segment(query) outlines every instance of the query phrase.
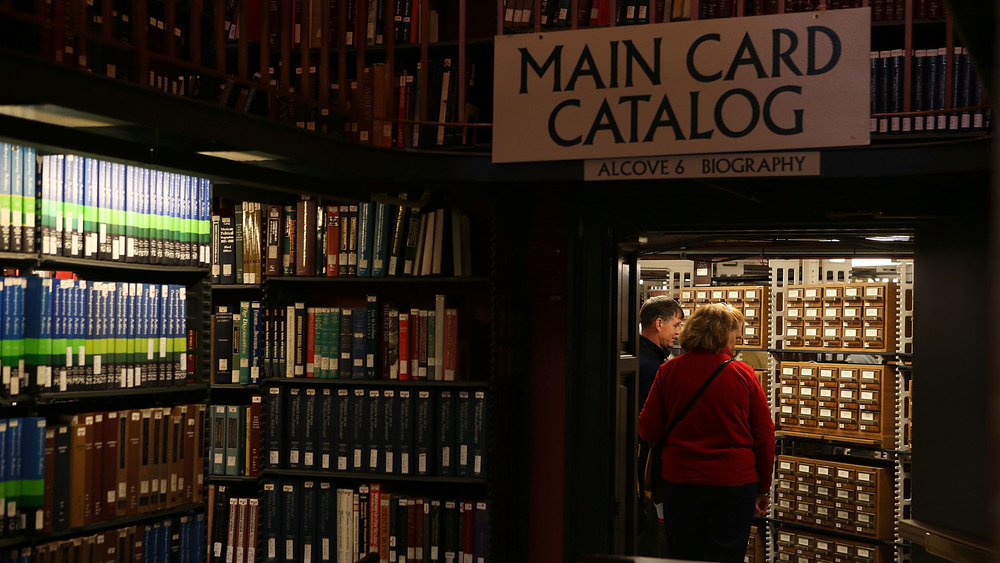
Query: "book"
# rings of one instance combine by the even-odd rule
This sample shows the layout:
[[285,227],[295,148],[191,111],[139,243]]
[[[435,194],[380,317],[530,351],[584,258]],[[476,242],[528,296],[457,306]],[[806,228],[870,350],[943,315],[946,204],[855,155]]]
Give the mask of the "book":
[[262,543],[262,561],[273,563],[283,560],[280,554],[283,546],[283,510],[281,505],[280,484],[272,479],[266,479],[261,483],[260,505],[261,509],[260,516],[260,531]]
[[283,226],[282,225],[283,211],[282,206],[272,204],[267,206],[266,252],[264,274],[266,276],[280,276],[282,273],[282,258],[281,254]]
[[220,216],[219,231],[219,265],[220,271],[219,284],[236,284],[236,258],[235,247],[236,243],[234,217],[230,216]]
[[454,392],[450,390],[440,390],[436,398],[435,405],[435,438],[435,458],[436,474],[440,476],[450,476],[456,474],[457,461],[455,453],[456,443],[456,397]]
[[316,246],[315,233],[317,228],[315,207],[316,203],[310,198],[305,196],[296,203],[296,247],[295,276],[314,276],[316,272]]
[[281,551],[281,560],[289,563],[302,561],[302,550],[300,530],[302,518],[301,482],[289,478],[281,483],[282,519],[285,524],[283,538],[284,545]]
[[269,386],[266,391],[264,406],[264,440],[262,446],[264,457],[264,468],[275,469],[281,469],[286,468],[287,452],[287,447],[284,436],[285,430],[286,409],[284,405],[285,397],[281,387]]
[[259,476],[261,467],[263,400],[263,395],[254,393],[250,398],[249,415],[249,422],[246,440],[247,462],[247,468],[246,475],[252,477]]
[[311,479],[304,479],[301,485],[301,517],[299,521],[299,541],[301,545],[301,562],[311,562],[318,559],[317,546],[317,495],[318,491],[317,482]]
[[337,497],[336,490],[329,481],[320,481],[318,485],[316,506],[317,510],[316,533],[316,542],[319,550],[315,559],[321,563],[336,563],[337,519]]
[[375,238],[375,218],[374,209],[376,204],[371,202],[362,202],[358,205],[357,226],[357,277],[371,277],[372,271],[373,247]]
[[301,399],[302,403],[301,426],[299,433],[301,437],[300,443],[302,450],[302,468],[306,470],[316,469],[317,457],[318,424],[319,418],[317,389],[311,386],[304,389]]
[[303,456],[305,449],[303,432],[304,406],[304,389],[298,386],[287,387],[286,401],[287,415],[287,468],[292,469],[303,469]]
[[413,443],[414,471],[415,475],[436,475],[437,462],[436,437],[435,430],[437,424],[434,394],[428,390],[419,389],[414,392],[412,437]]
[[340,206],[336,205],[326,205],[325,210],[326,222],[325,220],[326,232],[325,238],[326,250],[326,268],[325,272],[327,277],[336,277],[340,275],[340,258],[341,250],[340,238],[341,234],[340,211]]

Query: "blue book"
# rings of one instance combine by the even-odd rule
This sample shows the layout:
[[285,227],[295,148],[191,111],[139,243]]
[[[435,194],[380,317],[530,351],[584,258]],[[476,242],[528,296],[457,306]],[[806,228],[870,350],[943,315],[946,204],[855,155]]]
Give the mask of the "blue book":
[[239,462],[241,451],[240,445],[243,438],[240,434],[240,405],[226,405],[225,414],[225,441],[224,445],[225,457],[225,463],[224,474],[228,476],[235,476],[239,475]]
[[472,443],[472,398],[471,391],[462,389],[455,393],[455,437],[453,454],[455,470],[455,475],[463,477],[470,477],[472,473],[471,457],[470,455]]
[[5,326],[4,330],[2,351],[3,381],[11,395],[15,396],[21,394],[22,372],[25,351],[24,332],[25,313],[24,304],[24,293],[26,286],[26,278],[18,276],[7,276],[3,278],[5,302],[3,312]]
[[83,209],[83,258],[96,259],[98,255],[98,210],[100,173],[98,159],[84,158]]
[[[112,358],[112,370],[113,386],[119,388],[130,387],[127,376],[127,337],[126,339],[128,320],[128,282],[111,282],[115,284],[112,294],[112,308],[114,315]],[[53,355],[57,354],[59,349],[54,341],[53,348]]]
[[349,442],[351,434],[351,429],[353,409],[353,394],[351,390],[340,387],[335,390],[334,407],[335,422],[333,431],[334,437],[334,448],[333,457],[334,469],[338,471],[347,471],[351,466],[352,446]]
[[338,403],[333,389],[329,387],[324,387],[318,390],[317,405],[316,470],[329,471],[334,468],[335,458],[335,452],[334,445],[336,436],[337,410]]
[[111,163],[111,191],[109,231],[109,237],[111,241],[111,260],[117,262],[124,262],[126,258],[126,243],[127,239],[126,230],[126,209],[128,174],[128,168],[125,164]]
[[302,550],[300,533],[301,517],[301,485],[299,481],[289,479],[281,482],[282,511],[281,518],[285,524],[283,538],[284,547],[281,551],[280,560],[286,563],[297,563],[302,561]]
[[374,237],[372,253],[372,277],[385,277],[388,270],[388,262],[391,243],[391,228],[394,224],[396,210],[397,206],[379,201],[374,203],[375,208],[374,219]]
[[95,357],[98,347],[97,338],[99,319],[99,292],[100,282],[90,282],[82,281],[85,307],[83,322],[85,354],[84,363],[89,383],[88,389],[101,390],[106,388],[106,382],[97,371],[95,364]]
[[394,427],[393,444],[396,460],[393,473],[404,475],[414,474],[415,470],[414,444],[415,396],[418,392],[407,389],[401,389],[396,392],[393,421]]
[[0,530],[6,535],[8,535],[6,514],[7,501],[10,477],[11,457],[9,453],[9,448],[7,435],[8,431],[9,420],[5,419],[0,419]]
[[482,478],[487,477],[487,459],[489,430],[488,425],[488,415],[487,392],[483,390],[476,390],[472,392],[471,421],[471,446],[469,454],[471,466],[470,476]]
[[436,399],[436,408],[435,427],[436,431],[435,450],[435,458],[436,474],[440,476],[450,476],[455,475],[456,468],[455,435],[455,411],[456,407],[455,392],[448,390],[441,390]]
[[374,242],[374,204],[370,202],[361,202],[358,206],[358,211],[357,256],[357,277],[371,277],[372,271],[373,246]]
[[303,469],[303,457],[305,446],[303,441],[304,409],[304,402],[305,390],[297,385],[286,388],[285,404],[287,415],[287,451],[288,455],[287,464],[288,469]]
[[10,218],[10,247],[5,249],[14,252],[23,252],[23,210],[24,168],[26,163],[22,153],[28,149],[18,145],[11,145]]
[[239,307],[239,313],[240,325],[239,329],[238,356],[239,383],[243,386],[250,383],[250,301],[241,301]]
[[97,241],[98,245],[97,258],[102,261],[110,261],[112,257],[110,231],[112,196],[112,163],[104,161],[98,161],[98,174],[99,178],[97,184],[98,191],[97,200]]
[[352,308],[352,335],[353,333],[351,352],[351,378],[356,379],[366,379],[366,364],[367,344],[366,340],[367,328],[367,309],[363,307]]
[[76,215],[75,194],[78,185],[82,185],[83,179],[82,157],[70,154],[65,155],[63,177],[63,183],[55,188],[62,191],[53,195],[58,199],[59,203],[55,210],[58,215],[56,224],[57,236],[61,244],[60,254],[64,256],[79,256],[80,252],[74,253],[78,242],[75,238]]
[[24,460],[24,433],[25,419],[11,418],[7,422],[6,442],[7,440],[6,453],[8,458],[7,483],[5,494],[7,503],[6,524],[5,529],[9,532],[15,532],[20,531],[19,517],[18,515],[22,505]]
[[52,317],[53,279],[31,276],[26,279],[25,357],[27,375],[26,382],[29,389],[46,389],[51,387],[50,363],[52,351]]
[[264,454],[263,467],[270,469],[286,469],[287,449],[284,436],[284,426],[287,412],[284,405],[285,399],[282,387],[268,386],[263,409],[264,413],[263,420],[264,426],[262,430],[263,440],[262,449]]
[[380,348],[381,338],[381,309],[378,295],[368,294],[366,298],[365,327],[365,354],[364,379],[378,379],[382,376],[380,368],[381,362]]
[[36,226],[35,221],[36,217],[37,179],[37,149],[30,147],[22,147],[22,156],[24,161],[22,178],[23,200],[22,204],[23,246],[22,251],[28,253],[36,253],[35,240]]
[[383,441],[383,416],[384,410],[382,389],[375,388],[367,390],[367,402],[363,412],[365,432],[365,441],[367,445],[364,470],[371,473],[380,473],[384,471]]
[[225,475],[225,456],[226,414],[226,405],[210,405],[210,451],[209,453],[210,463],[209,467],[212,475]]
[[168,289],[171,313],[168,318],[172,321],[173,330],[169,333],[168,346],[168,353],[169,363],[167,373],[172,374],[174,385],[185,384],[187,376],[186,361],[187,339],[186,329],[187,309],[187,298],[186,287],[182,285],[172,284]]
[[398,456],[399,450],[396,438],[398,434],[398,393],[395,389],[385,389],[382,394],[379,410],[379,419],[378,427],[381,459],[379,471],[388,474],[399,474],[398,464],[399,460]]
[[65,155],[59,155],[46,155],[42,157],[42,165],[41,202],[40,207],[41,217],[42,255],[62,255],[62,187],[65,176]]
[[302,389],[302,412],[300,416],[301,426],[298,432],[301,437],[300,442],[302,468],[308,470],[316,469],[318,460],[317,447],[319,432],[318,424],[319,420],[319,395],[315,387],[309,386]]
[[70,355],[67,350],[67,321],[69,310],[70,289],[73,285],[71,280],[58,279],[53,281],[51,351],[50,364],[52,368],[52,386],[61,391],[68,391],[67,368],[66,361]]
[[414,400],[413,447],[414,465],[413,469],[415,475],[435,475],[437,458],[435,445],[436,439],[435,431],[436,423],[435,394],[429,390],[416,390]]
[[302,551],[302,561],[317,561],[319,554],[317,540],[317,507],[318,485],[316,481],[309,479],[302,481],[301,492],[301,505],[299,525],[299,540]]
[[336,490],[329,481],[323,481],[318,484],[316,508],[317,512],[316,533],[316,541],[319,548],[318,555],[313,559],[321,563],[336,563],[336,541],[337,529],[336,516],[337,512],[336,497]]
[[269,479],[262,482],[260,497],[260,507],[261,511],[260,520],[262,560],[269,563],[275,563],[281,560],[281,552],[283,547],[284,523],[280,483]]
[[351,449],[348,470],[355,472],[365,472],[367,468],[367,461],[364,456],[368,452],[366,440],[366,435],[368,399],[366,390],[362,388],[351,389],[352,396],[349,402],[348,422],[349,426],[347,442]]
[[11,251],[11,214],[12,208],[11,193],[14,171],[14,149],[12,144],[0,141],[0,251]]

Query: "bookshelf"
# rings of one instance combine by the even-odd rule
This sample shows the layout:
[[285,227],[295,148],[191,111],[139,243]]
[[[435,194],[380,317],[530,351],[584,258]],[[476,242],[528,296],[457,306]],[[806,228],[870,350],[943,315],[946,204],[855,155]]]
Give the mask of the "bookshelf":
[[[178,248],[193,249],[194,239],[167,225],[168,214],[163,207],[146,209],[145,217],[162,228],[129,231],[129,236],[141,236],[148,251],[143,259],[124,253],[97,259],[97,217],[109,209],[110,184],[95,172],[107,162],[90,161],[94,181],[71,183],[55,176],[65,170],[62,153],[4,142],[4,153],[24,155],[20,168],[5,160],[9,177],[3,231],[13,250],[3,257],[4,331],[3,368],[4,382],[5,482],[14,476],[28,484],[8,495],[4,523],[4,556],[32,558],[73,549],[88,549],[101,554],[127,549],[129,557],[147,540],[152,555],[155,536],[167,553],[174,535],[177,549],[192,554],[204,523],[203,458],[199,453],[203,437],[197,431],[201,405],[208,393],[198,344],[207,266],[190,255],[181,261]],[[62,230],[42,219],[41,189],[45,185],[46,210],[58,206],[65,219]],[[134,199],[164,201],[149,182],[133,182]],[[108,217],[101,232],[124,232],[125,219]],[[191,208],[197,208],[198,196],[191,196]]]

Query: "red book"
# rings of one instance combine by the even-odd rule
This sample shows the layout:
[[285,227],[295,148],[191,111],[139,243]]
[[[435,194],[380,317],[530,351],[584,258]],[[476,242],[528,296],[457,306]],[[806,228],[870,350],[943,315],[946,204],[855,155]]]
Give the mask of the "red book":
[[[415,550],[417,541],[416,530],[416,523],[418,519],[416,508],[416,502],[415,498],[407,498],[406,541],[407,551],[404,555],[408,561],[416,561]],[[422,519],[422,513],[419,518]]]
[[461,502],[461,515],[462,521],[461,526],[462,540],[460,550],[463,555],[463,560],[469,561],[474,551],[475,534],[474,533],[474,504],[470,501]]
[[307,332],[306,345],[306,378],[315,378],[315,345],[316,341],[315,320],[316,309],[310,306],[307,310],[306,328]]
[[261,437],[262,403],[262,395],[258,394],[251,395],[251,401],[249,409],[250,413],[250,421],[247,440],[248,440],[247,447],[249,459],[249,463],[247,469],[247,476],[252,477],[260,476]]
[[93,414],[92,441],[91,475],[89,485],[90,489],[91,521],[97,522],[110,517],[102,515],[104,503],[102,494],[104,485],[103,474],[105,466],[104,459],[104,426],[105,413],[98,412]]
[[458,341],[459,327],[458,312],[456,308],[445,308],[444,325],[443,371],[443,380],[448,381],[455,381],[457,372]]
[[110,411],[105,413],[102,430],[104,445],[103,455],[102,486],[101,499],[103,503],[101,511],[103,520],[116,518],[118,481],[117,477],[119,448],[119,434],[120,430],[119,421],[120,411]]
[[326,226],[326,277],[339,277],[340,240],[340,209],[338,205],[327,205],[325,208]]
[[398,318],[399,333],[398,374],[400,380],[410,380],[410,314],[405,312],[400,311]]

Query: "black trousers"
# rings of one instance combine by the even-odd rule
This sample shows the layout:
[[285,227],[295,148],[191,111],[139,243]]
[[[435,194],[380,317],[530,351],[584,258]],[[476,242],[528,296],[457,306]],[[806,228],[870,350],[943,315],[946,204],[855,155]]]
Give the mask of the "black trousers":
[[753,519],[757,492],[757,483],[734,487],[681,484],[663,481],[664,525],[667,557],[686,560],[743,563],[745,556]]

